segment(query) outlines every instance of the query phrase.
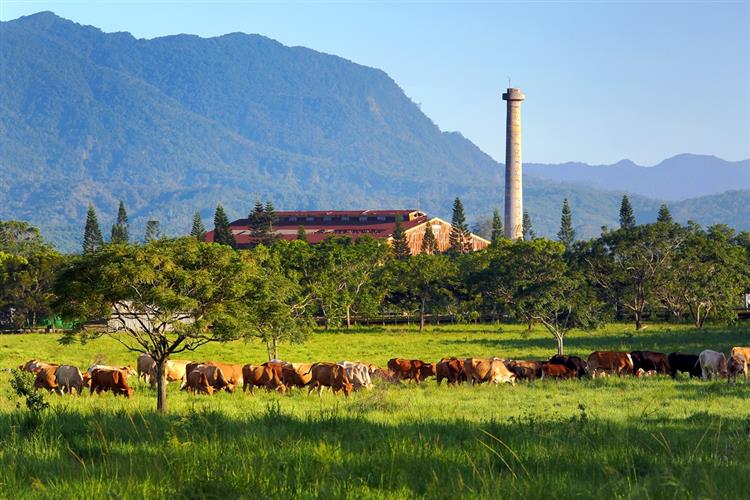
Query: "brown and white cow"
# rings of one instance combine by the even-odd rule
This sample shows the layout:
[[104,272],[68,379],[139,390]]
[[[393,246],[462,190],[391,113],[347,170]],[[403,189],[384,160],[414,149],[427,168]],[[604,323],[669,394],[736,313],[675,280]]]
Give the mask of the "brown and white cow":
[[633,374],[634,365],[630,354],[626,352],[608,351],[595,351],[588,356],[587,363],[589,372],[594,379],[601,372],[607,372],[618,375],[629,374]]
[[[165,364],[166,383],[180,381],[182,389],[186,384],[187,373],[186,371],[188,364],[192,363],[192,361],[182,360],[167,360]],[[155,362],[149,373],[149,382],[152,389],[156,387],[157,383],[156,368]]]
[[464,361],[464,371],[468,380],[473,384],[487,382],[495,384],[506,383],[515,384],[516,377],[505,365],[502,359],[498,358],[483,359],[473,358],[466,358]]
[[49,392],[56,391],[58,390],[58,386],[55,375],[58,365],[48,365],[45,367],[41,367],[37,368],[34,384],[34,390],[45,389]]
[[284,394],[286,387],[279,374],[280,372],[276,370],[274,366],[264,365],[259,366],[247,364],[242,367],[243,388],[243,392],[250,390],[251,394],[254,394],[254,387],[263,387],[269,390],[276,390]]
[[737,375],[743,375],[745,384],[747,383],[748,377],[748,365],[747,360],[742,354],[736,354],[731,356],[728,362],[728,381],[736,383]]
[[117,369],[95,369],[91,374],[91,379],[90,394],[96,393],[99,394],[103,391],[111,391],[116,395],[122,395],[130,399],[133,393],[133,389],[128,386],[126,373]]
[[316,388],[320,397],[323,387],[330,387],[335,395],[342,390],[347,398],[348,398],[353,388],[353,386],[349,380],[345,370],[342,366],[332,363],[314,363],[311,368],[312,379],[309,387],[308,394],[312,392]]
[[19,365],[18,370],[25,371],[31,373],[36,373],[40,370],[44,368],[48,368],[53,366],[57,366],[56,364],[44,362],[36,359],[33,359],[28,361],[22,365]]
[[354,389],[357,390],[363,388],[368,390],[372,388],[372,382],[369,370],[368,365],[359,362],[341,361],[337,363],[337,364],[345,369],[347,377],[352,384]]
[[750,361],[750,347],[738,347],[736,346],[731,349],[730,356],[740,355],[741,356],[745,358],[743,359]]
[[193,371],[197,371],[204,373],[209,383],[216,391],[225,390],[230,393],[234,391],[235,387],[225,375],[220,367],[214,364],[188,363],[186,366],[186,373],[188,378]]
[[312,378],[311,370],[312,364],[310,363],[285,363],[282,368],[282,375],[281,377],[283,384],[289,388],[293,387],[302,388],[308,385]]
[[702,380],[708,380],[717,375],[724,379],[728,374],[727,367],[727,361],[726,357],[723,353],[707,349],[699,353],[699,362],[701,369]]
[[561,379],[563,380],[573,378],[577,376],[576,371],[563,364],[556,364],[547,362],[543,364],[541,369],[542,373],[541,378],[544,379],[550,378],[551,379]]
[[72,395],[72,390],[75,389],[77,395],[81,394],[85,383],[84,378],[81,372],[77,367],[69,365],[60,365],[55,372],[55,379],[58,387],[57,389],[59,394],[66,392]]

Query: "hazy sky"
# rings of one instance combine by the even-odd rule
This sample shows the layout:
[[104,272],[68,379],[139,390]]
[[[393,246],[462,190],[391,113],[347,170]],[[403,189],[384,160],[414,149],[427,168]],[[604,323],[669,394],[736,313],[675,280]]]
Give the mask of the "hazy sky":
[[81,1],[73,2],[0,0],[0,19],[7,20],[43,10],[108,31],[128,31],[139,37],[151,38],[168,34],[189,33],[209,37],[237,31],[266,35],[288,45],[301,45],[385,70],[441,129],[461,132],[495,158],[503,161],[505,112],[500,93],[509,79],[528,96],[523,108],[524,162],[585,161],[591,163],[611,163],[626,157],[646,166],[681,152],[712,154],[731,160],[750,158],[750,2],[591,2],[519,3],[484,1],[476,2],[388,2],[182,1]]

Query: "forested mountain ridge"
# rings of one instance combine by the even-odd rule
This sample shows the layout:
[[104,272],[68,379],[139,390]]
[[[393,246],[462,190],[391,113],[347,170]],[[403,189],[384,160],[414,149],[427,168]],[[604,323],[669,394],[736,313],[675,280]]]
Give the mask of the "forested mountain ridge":
[[[86,207],[91,201],[97,209],[106,234],[122,198],[129,210],[133,237],[141,237],[147,218],[159,219],[167,234],[186,234],[195,209],[209,220],[218,201],[224,204],[231,218],[245,216],[256,198],[271,199],[279,209],[418,207],[433,214],[448,217],[454,196],[461,196],[471,219],[487,216],[502,203],[503,167],[458,133],[442,132],[385,72],[301,47],[288,47],[262,36],[235,33],[214,38],[181,35],[145,40],[123,33],[109,34],[44,12],[0,24],[0,219],[23,219],[41,227],[44,234],[65,251],[79,250]],[[540,235],[556,232],[563,195],[569,197],[580,236],[592,236],[602,224],[615,224],[621,193],[526,177],[524,202]],[[703,223],[740,221],[738,214],[721,212],[721,219],[701,204],[701,217],[694,217],[688,201],[680,215]],[[637,216],[652,217],[660,202],[635,195],[632,200]],[[736,204],[736,195],[728,193],[729,203]]]

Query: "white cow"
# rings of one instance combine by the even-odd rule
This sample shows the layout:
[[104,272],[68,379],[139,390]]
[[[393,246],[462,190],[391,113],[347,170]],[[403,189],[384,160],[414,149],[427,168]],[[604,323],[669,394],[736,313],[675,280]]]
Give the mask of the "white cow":
[[136,368],[137,369],[138,381],[143,380],[144,383],[150,381],[150,375],[153,369],[155,369],[156,364],[154,360],[151,355],[145,353],[140,355],[137,359]]
[[337,363],[337,364],[345,369],[348,379],[354,385],[355,390],[363,387],[367,389],[372,389],[372,383],[368,365],[359,362],[341,361]]
[[699,361],[701,368],[703,381],[712,378],[716,374],[723,378],[723,377],[727,377],[727,363],[726,356],[722,353],[708,349],[701,352],[699,356]]
[[55,378],[58,386],[57,389],[58,393],[62,395],[63,391],[72,394],[72,389],[76,389],[76,394],[80,395],[82,392],[84,381],[83,375],[77,367],[69,365],[60,365],[55,372]]

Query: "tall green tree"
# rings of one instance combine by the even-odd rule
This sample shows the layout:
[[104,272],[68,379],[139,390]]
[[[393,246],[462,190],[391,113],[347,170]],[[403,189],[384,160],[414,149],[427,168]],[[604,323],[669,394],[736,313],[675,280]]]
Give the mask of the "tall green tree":
[[102,249],[104,243],[96,212],[93,205],[89,204],[87,212],[83,242],[83,253],[93,253]]
[[214,217],[214,242],[220,244],[229,246],[236,249],[236,241],[230,228],[230,224],[226,212],[221,204],[217,204]]
[[0,250],[0,325],[17,329],[37,326],[42,318],[51,319],[54,315],[52,304],[54,300],[54,294],[52,288],[55,276],[64,263],[64,258],[54,250],[48,249],[41,249],[40,251],[22,256],[4,253]]
[[493,212],[491,238],[491,242],[495,243],[504,237],[504,232],[502,220],[498,209],[496,207]]
[[307,242],[307,232],[302,224],[298,228],[297,235],[297,239],[302,241]]
[[392,252],[394,257],[398,259],[406,259],[412,255],[402,221],[400,216],[397,218],[392,236]]
[[462,253],[470,252],[472,248],[471,234],[467,225],[462,202],[459,197],[455,197],[453,206],[451,224],[451,229],[449,239],[450,251],[461,254]]
[[438,243],[435,235],[432,229],[432,225],[429,221],[426,225],[425,232],[422,241],[420,251],[425,254],[433,255],[438,253],[439,249]]
[[30,256],[47,251],[52,251],[53,247],[44,240],[38,228],[32,226],[25,222],[12,220],[4,221],[0,221],[0,252],[4,252],[12,255],[25,256]]
[[522,238],[527,241],[532,240],[536,238],[536,234],[533,230],[531,218],[529,212],[524,210],[522,220]]
[[160,224],[158,220],[148,220],[146,225],[144,237],[144,242],[148,243],[161,238]]
[[[166,362],[172,355],[187,351],[191,352],[210,342],[222,342],[241,338],[248,321],[248,304],[262,279],[262,274],[247,253],[238,253],[225,246],[207,244],[190,237],[178,239],[161,239],[139,246],[108,246],[98,252],[77,257],[60,272],[53,288],[57,298],[54,306],[67,319],[75,322],[76,328],[66,333],[64,339],[66,343],[107,335],[130,351],[149,354],[157,365],[157,411],[167,411]],[[108,329],[84,330],[85,322],[93,319],[108,319]]]
[[436,313],[450,304],[453,300],[452,286],[457,274],[457,267],[455,261],[444,255],[417,254],[407,261],[393,261],[390,274],[396,282],[390,286],[395,290],[400,290],[401,305],[410,310],[412,305],[416,306],[420,319],[420,333],[425,328],[427,315]]
[[202,220],[200,212],[196,211],[194,215],[193,220],[190,236],[194,238],[199,241],[204,241],[205,239],[206,229]]
[[657,219],[657,223],[673,224],[673,219],[670,210],[666,204],[661,204],[658,212]]
[[632,207],[630,203],[627,195],[623,195],[623,196],[619,213],[620,228],[625,230],[631,229],[636,226],[636,221]]
[[558,239],[565,247],[568,251],[572,246],[575,239],[575,231],[572,222],[572,213],[567,198],[565,198],[562,205],[561,222],[560,229],[558,233]]
[[120,199],[116,223],[112,225],[111,234],[111,243],[117,244],[128,243],[129,239],[129,226],[127,213],[123,201]]

